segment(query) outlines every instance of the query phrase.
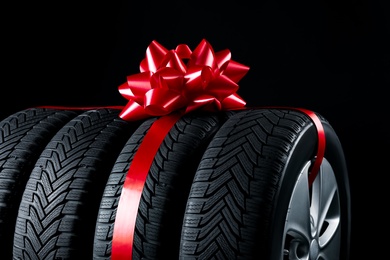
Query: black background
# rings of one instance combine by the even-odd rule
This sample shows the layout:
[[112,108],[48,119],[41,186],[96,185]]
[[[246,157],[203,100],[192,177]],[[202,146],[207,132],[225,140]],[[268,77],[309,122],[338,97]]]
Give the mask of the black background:
[[45,105],[64,106],[91,106],[124,105],[128,102],[118,93],[118,86],[124,82],[127,75],[139,73],[139,65],[149,44],[155,40],[168,49],[173,49],[182,42],[193,49],[205,38],[216,51],[227,49],[231,50],[233,60],[250,67],[248,74],[238,83],[240,87],[237,93],[247,102],[247,106],[282,106],[303,107],[320,113],[328,119],[338,134],[344,148],[349,169],[352,197],[352,260],[359,255],[377,259],[387,252],[385,245],[379,237],[388,226],[386,217],[388,197],[386,179],[389,172],[389,135],[387,106],[390,81],[390,47],[389,34],[390,24],[388,3],[367,0],[329,1],[240,1],[222,2],[200,1],[187,3],[183,1],[138,2],[121,0],[85,3],[81,1],[10,3],[3,10],[7,15],[3,16],[1,36],[1,118],[28,107]]

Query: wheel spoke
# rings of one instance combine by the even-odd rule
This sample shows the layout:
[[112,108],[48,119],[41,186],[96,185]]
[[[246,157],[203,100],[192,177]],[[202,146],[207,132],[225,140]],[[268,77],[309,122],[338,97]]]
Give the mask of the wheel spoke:
[[312,194],[311,213],[313,219],[316,226],[320,230],[323,224],[330,209],[330,207],[337,190],[337,184],[332,171],[330,167],[327,162],[323,162],[325,163],[321,165],[320,172],[317,177],[313,184],[312,190]]
[[341,239],[340,236],[340,232],[333,232],[330,240],[328,240],[328,242],[325,247],[321,247],[320,251],[321,259],[328,260],[338,259],[339,255]]
[[308,173],[309,163],[304,168],[300,175],[298,179],[291,198],[289,209],[286,220],[286,232],[295,237],[297,236],[306,238],[308,242],[311,238],[310,229],[311,231],[310,210],[310,195],[308,181]]
[[337,184],[333,171],[329,163],[325,160],[321,166],[321,171],[315,187],[315,193],[318,193],[318,213],[317,228],[319,239],[319,243],[322,248],[335,236],[338,229],[339,224],[340,220],[340,212],[338,195]]

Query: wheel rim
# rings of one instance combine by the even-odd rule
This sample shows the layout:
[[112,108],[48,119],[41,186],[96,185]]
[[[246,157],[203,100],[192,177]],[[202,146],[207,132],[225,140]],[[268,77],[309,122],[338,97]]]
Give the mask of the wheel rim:
[[324,158],[317,176],[310,188],[309,186],[308,179],[311,162],[309,162],[304,166],[294,186],[290,201],[286,219],[283,237],[284,245],[283,259],[300,260],[325,260],[338,259],[340,250],[340,214],[341,216],[340,203],[337,182],[332,168],[328,161]]

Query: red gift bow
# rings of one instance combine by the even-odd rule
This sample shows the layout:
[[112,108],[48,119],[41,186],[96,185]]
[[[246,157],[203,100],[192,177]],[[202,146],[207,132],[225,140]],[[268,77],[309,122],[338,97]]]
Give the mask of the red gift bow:
[[128,76],[126,82],[119,86],[119,92],[129,101],[120,114],[121,118],[128,121],[140,120],[152,116],[163,116],[175,111],[180,111],[187,113],[201,107],[205,110],[226,110],[244,107],[247,103],[235,93],[239,87],[237,83],[248,71],[249,67],[232,60],[230,51],[226,49],[215,53],[210,44],[204,38],[193,52],[184,44],[178,45],[175,50],[167,50],[155,40],[147,47],[146,56],[140,63],[140,73]]

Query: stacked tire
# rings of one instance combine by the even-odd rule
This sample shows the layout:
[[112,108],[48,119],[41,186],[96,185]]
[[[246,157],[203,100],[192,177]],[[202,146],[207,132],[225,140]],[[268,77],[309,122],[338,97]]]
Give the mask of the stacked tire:
[[[348,172],[341,143],[329,122],[316,112],[324,129],[326,144],[324,157],[314,182],[309,186],[310,170],[316,158],[318,143],[317,129],[310,116],[300,110],[283,108],[248,108],[243,110],[214,112],[196,111],[182,116],[168,132],[153,159],[143,187],[137,212],[132,249],[132,259],[321,259],[349,259],[351,210]],[[111,259],[115,220],[126,175],[143,140],[157,119],[153,117],[135,122],[125,121],[119,117],[120,109],[100,107],[94,109],[50,108],[27,108],[0,121],[0,240],[3,259]]]

